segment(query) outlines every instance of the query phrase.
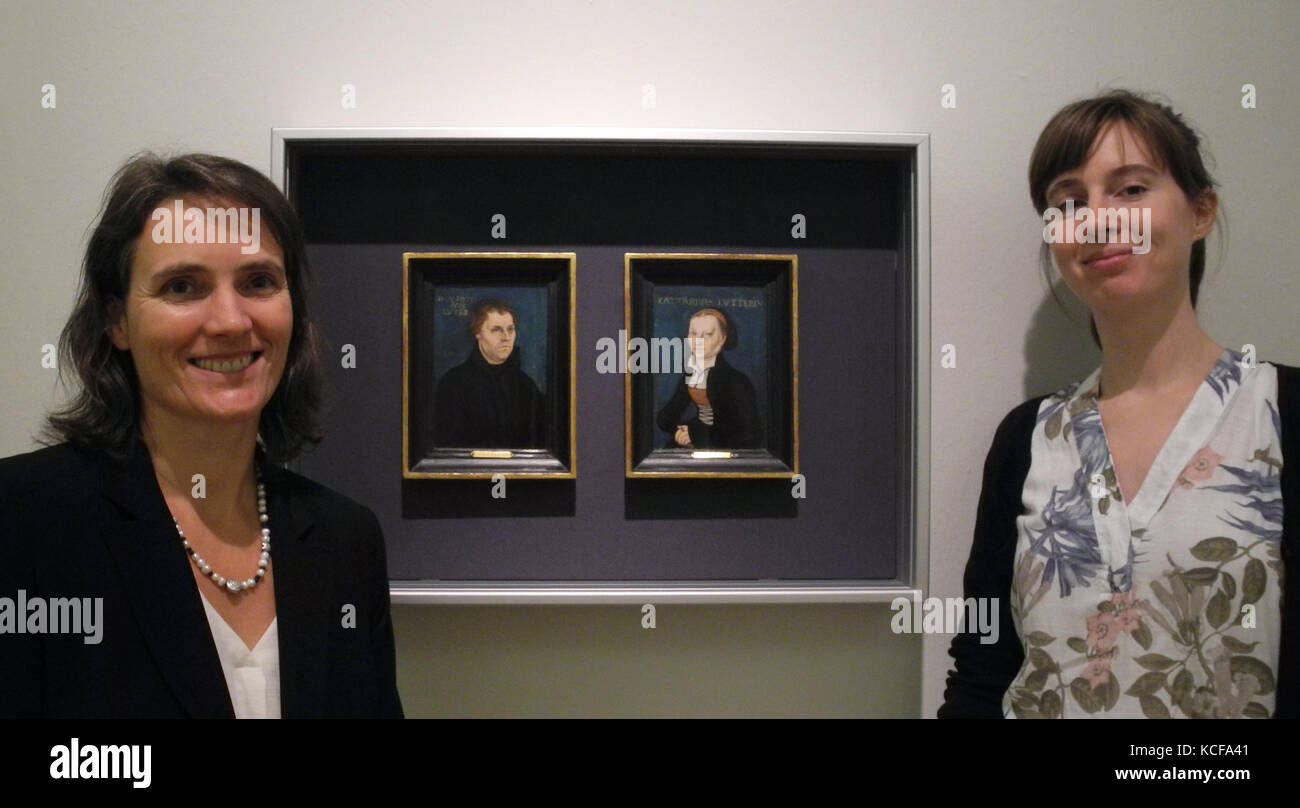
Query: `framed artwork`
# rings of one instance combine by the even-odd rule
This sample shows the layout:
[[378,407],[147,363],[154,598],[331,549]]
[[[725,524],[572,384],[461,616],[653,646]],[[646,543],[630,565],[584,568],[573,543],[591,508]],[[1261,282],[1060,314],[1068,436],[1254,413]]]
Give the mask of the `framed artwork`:
[[[340,127],[273,131],[272,168],[303,222],[322,343],[339,358],[322,363],[325,441],[295,461],[295,470],[370,506],[381,522],[395,603],[752,603],[866,601],[890,603],[928,585],[931,329],[929,313],[929,137],[922,133],[699,130]],[[483,396],[494,367],[505,395]]]
[[797,255],[694,253],[628,253],[625,257],[625,342],[624,355],[626,476],[631,477],[790,477],[798,472],[798,398]]
[[576,256],[572,253],[407,252],[403,254],[403,401],[403,477],[410,479],[517,477],[573,478],[576,474],[574,391],[574,291]]

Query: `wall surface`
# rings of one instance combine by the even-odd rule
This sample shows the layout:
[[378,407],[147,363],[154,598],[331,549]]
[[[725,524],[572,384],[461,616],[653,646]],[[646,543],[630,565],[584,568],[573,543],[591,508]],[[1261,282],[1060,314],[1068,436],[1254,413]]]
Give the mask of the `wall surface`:
[[[1204,132],[1232,235],[1220,262],[1215,244],[1202,295],[1202,323],[1222,345],[1254,344],[1262,358],[1300,364],[1297,306],[1296,155],[1300,107],[1293,56],[1300,41],[1300,6],[1294,2],[983,2],[616,2],[588,0],[480,2],[141,4],[2,2],[0,166],[0,393],[6,417],[0,424],[0,455],[28,451],[44,412],[60,399],[52,371],[41,366],[42,346],[54,342],[70,308],[85,237],[108,179],[126,157],[140,149],[216,151],[269,171],[272,126],[604,126],[921,132],[931,135],[932,342],[930,595],[956,595],[969,543],[982,463],[995,425],[1015,403],[1085,375],[1098,360],[1085,331],[1052,303],[1036,264],[1041,228],[1028,201],[1025,178],[1031,144],[1052,112],[1071,100],[1115,85],[1162,92]],[[395,610],[402,691],[411,715],[932,715],[941,697],[947,638],[894,636],[883,605],[662,607],[656,630],[643,630],[636,607],[403,607]],[[947,343],[956,348],[957,367],[940,368],[937,350]],[[1257,90],[1256,108],[1241,105],[1245,83]],[[355,109],[341,104],[344,84],[355,85]],[[954,85],[956,106],[942,106],[944,84]],[[41,106],[46,84],[54,85],[55,108]]]

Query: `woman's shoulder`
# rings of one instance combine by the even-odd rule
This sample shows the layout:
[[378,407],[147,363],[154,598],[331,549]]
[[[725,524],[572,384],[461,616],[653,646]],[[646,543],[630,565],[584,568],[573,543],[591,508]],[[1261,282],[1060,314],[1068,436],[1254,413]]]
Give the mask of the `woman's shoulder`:
[[1283,453],[1300,453],[1300,439],[1295,437],[1300,431],[1300,367],[1270,362],[1276,373],[1276,392],[1277,410],[1274,415],[1283,438]]
[[19,544],[29,548],[41,547],[55,553],[66,553],[66,548],[59,538],[78,535],[77,525],[95,522],[104,485],[104,463],[111,461],[110,455],[64,443],[0,459],[0,536],[21,538],[38,534],[47,538],[44,542]]
[[1291,399],[1293,403],[1300,405],[1300,367],[1276,362],[1266,362],[1276,370],[1279,392],[1285,391],[1291,394]]
[[724,357],[723,353],[719,353],[713,367],[710,371],[710,376],[715,375],[720,378],[725,378],[729,383],[748,384],[752,384],[747,374],[738,368]]
[[98,478],[100,464],[109,457],[105,454],[69,443],[62,443],[7,457],[0,458],[0,492],[7,496],[14,490],[23,489],[37,492],[47,490],[72,488],[83,492],[88,481]]
[[1021,437],[1027,440],[1034,426],[1040,419],[1040,414],[1046,403],[1049,407],[1054,403],[1068,402],[1073,385],[1053,393],[1035,396],[1019,403],[1004,415],[999,424],[995,433],[999,438]]

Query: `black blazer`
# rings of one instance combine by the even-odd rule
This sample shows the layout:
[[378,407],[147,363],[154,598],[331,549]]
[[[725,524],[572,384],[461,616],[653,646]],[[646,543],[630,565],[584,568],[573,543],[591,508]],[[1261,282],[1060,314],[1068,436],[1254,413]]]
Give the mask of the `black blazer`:
[[[66,444],[0,460],[0,598],[16,599],[20,589],[27,598],[103,598],[101,642],[87,645],[82,634],[0,634],[0,716],[93,717],[235,717],[202,601],[145,448],[138,441],[134,452],[125,462]],[[296,474],[264,462],[279,643],[281,713],[283,717],[402,717],[395,681],[395,656],[382,532],[372,511]],[[353,627],[345,626],[345,610],[354,606]]]
[[[719,448],[724,449],[758,448],[763,445],[763,433],[754,386],[745,374],[731,366],[720,352],[713,367],[708,371],[706,392],[714,417],[714,425],[710,427],[699,420],[698,414],[686,423],[693,445],[699,449]],[[656,421],[659,428],[670,436],[669,445],[674,448],[678,446],[672,438],[683,413],[692,403],[686,384],[686,375],[677,384],[672,399],[658,412]]]

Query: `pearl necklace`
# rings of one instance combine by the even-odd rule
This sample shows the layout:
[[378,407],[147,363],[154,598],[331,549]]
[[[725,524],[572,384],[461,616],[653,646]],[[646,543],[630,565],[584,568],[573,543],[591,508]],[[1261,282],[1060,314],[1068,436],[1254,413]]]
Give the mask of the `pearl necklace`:
[[237,579],[224,577],[217,572],[193,549],[177,521],[172,517],[183,546],[201,572],[215,582],[218,587],[223,587],[231,593],[252,590],[265,576],[270,559],[270,538],[264,486],[261,480],[260,468],[257,472],[257,506],[261,528],[261,551],[255,576],[241,581]]

